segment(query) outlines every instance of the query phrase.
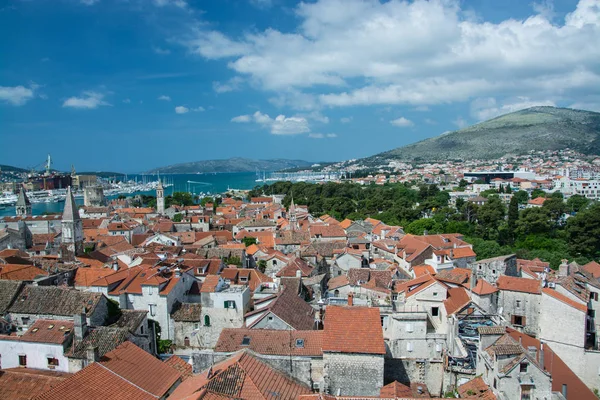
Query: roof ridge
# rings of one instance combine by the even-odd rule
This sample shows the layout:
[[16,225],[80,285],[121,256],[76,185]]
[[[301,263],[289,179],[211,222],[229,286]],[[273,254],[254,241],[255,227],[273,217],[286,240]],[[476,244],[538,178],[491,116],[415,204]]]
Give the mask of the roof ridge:
[[137,385],[120,375],[110,369],[99,362],[95,363],[110,372],[124,381],[144,392],[155,398],[159,398],[159,396],[157,396],[151,393]]

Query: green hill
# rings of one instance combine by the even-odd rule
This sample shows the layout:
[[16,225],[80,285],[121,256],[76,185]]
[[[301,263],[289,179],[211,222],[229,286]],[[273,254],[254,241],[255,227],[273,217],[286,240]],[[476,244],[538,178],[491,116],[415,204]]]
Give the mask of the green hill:
[[432,161],[445,160],[498,158],[504,156],[525,154],[530,151],[558,150],[568,148],[584,154],[600,155],[600,113],[578,110],[544,106],[546,107],[534,107],[503,115],[469,127],[388,151],[359,161],[364,164],[376,164],[385,159],[409,161],[414,160]]
[[307,161],[299,160],[274,159],[268,160],[256,160],[245,158],[229,158],[231,159],[211,160],[207,160],[177,164],[156,168],[147,172],[148,173],[180,174],[185,173],[240,172],[273,171],[299,167],[307,167],[313,164]]

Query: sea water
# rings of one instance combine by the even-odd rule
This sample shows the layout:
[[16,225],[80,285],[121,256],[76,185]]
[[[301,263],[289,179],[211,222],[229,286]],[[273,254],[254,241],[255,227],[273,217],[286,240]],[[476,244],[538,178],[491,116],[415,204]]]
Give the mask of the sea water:
[[[169,195],[175,192],[189,192],[195,195],[210,195],[223,193],[230,189],[248,190],[264,183],[256,181],[257,177],[255,173],[251,172],[245,172],[243,173],[215,173],[193,174],[174,174],[161,176],[162,182],[168,182],[173,184],[165,189],[165,196]],[[45,203],[36,203],[32,204],[32,215],[39,215],[53,213],[61,213],[64,206],[64,201],[59,202]],[[128,175],[126,179],[141,182],[145,179],[147,181],[156,181],[158,177],[147,175]],[[15,206],[8,206],[5,208],[0,209],[0,216],[15,216]],[[126,194],[127,197],[132,197],[138,194],[155,195],[155,190],[144,192],[135,192],[130,194]],[[79,197],[75,199],[77,204],[83,204],[83,198]],[[118,194],[113,196],[106,196],[110,199],[118,198]]]

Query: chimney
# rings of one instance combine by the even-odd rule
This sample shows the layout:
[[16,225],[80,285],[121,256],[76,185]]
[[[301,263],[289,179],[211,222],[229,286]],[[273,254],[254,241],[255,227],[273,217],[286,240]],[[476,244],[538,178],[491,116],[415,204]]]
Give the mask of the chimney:
[[177,277],[181,277],[181,269],[178,267],[177,266],[174,270],[175,276]]
[[302,272],[301,270],[297,270],[296,273],[296,278],[301,278],[302,276]]
[[544,369],[545,371],[544,360],[544,342],[540,342],[540,348],[538,361],[543,371]]
[[114,260],[112,264],[112,268],[115,272],[116,271],[120,268],[119,267],[117,260]]
[[81,313],[74,315],[74,335],[76,341],[81,342],[85,336],[87,332],[87,318],[86,313],[84,308]]
[[99,361],[100,357],[99,354],[99,350],[98,346],[91,346],[91,345],[87,347],[86,352],[86,356],[88,365],[89,365],[95,362]]
[[472,292],[474,289],[477,283],[477,279],[476,279],[474,271],[471,271],[470,284],[470,291]]
[[353,306],[353,299],[354,295],[353,292],[349,292],[348,295],[348,306]]

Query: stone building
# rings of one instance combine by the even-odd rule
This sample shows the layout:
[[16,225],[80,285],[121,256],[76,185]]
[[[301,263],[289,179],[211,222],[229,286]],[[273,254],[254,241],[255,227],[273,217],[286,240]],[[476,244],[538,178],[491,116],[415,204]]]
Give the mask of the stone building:
[[91,186],[86,186],[84,189],[84,207],[102,207],[106,206],[106,201],[103,190],[102,186],[96,185]]
[[542,282],[539,280],[505,276],[501,276],[497,281],[497,286],[499,290],[498,297],[498,313],[514,328],[527,334],[537,336],[539,332],[540,304],[542,289]]
[[177,302],[173,308],[171,315],[173,321],[174,333],[173,342],[178,348],[178,353],[182,352],[179,349],[185,349],[202,348],[201,343],[199,339],[200,335],[198,335],[201,328],[201,324],[202,304],[198,303],[183,303]]
[[160,215],[164,215],[165,211],[165,207],[164,188],[159,176],[159,181],[156,190],[157,212]]
[[468,264],[468,268],[472,270],[476,278],[480,279],[484,279],[491,284],[495,284],[498,278],[503,275],[517,277],[519,276],[517,265],[517,256],[513,254],[511,255],[501,256],[488,259],[480,260]]
[[[348,396],[377,396],[384,383],[384,358],[386,351],[381,325],[379,308],[328,306],[325,311],[323,345],[324,377],[322,387],[322,392]],[[350,325],[349,321],[361,321]]]
[[16,216],[25,216],[32,215],[32,209],[31,204],[26,194],[23,185],[20,188],[18,199],[16,205]]
[[76,206],[76,205],[70,186],[67,190],[67,194],[61,224],[62,239],[61,240],[61,258],[67,261],[75,261],[76,256],[83,254],[83,243],[84,239],[83,224]]

